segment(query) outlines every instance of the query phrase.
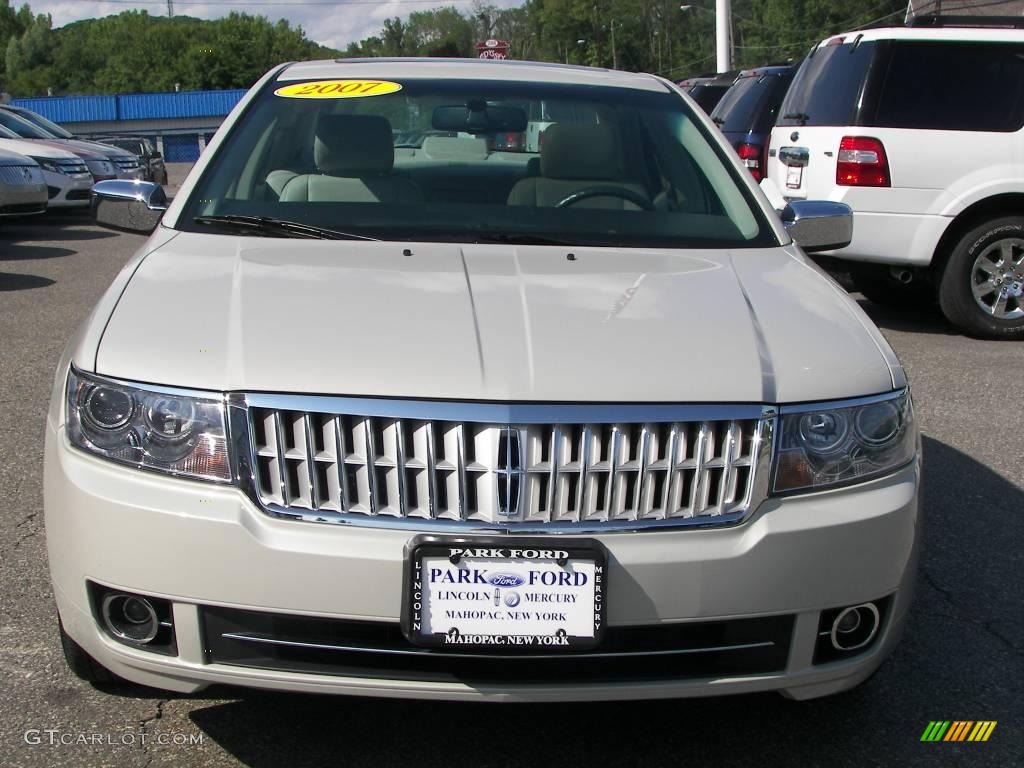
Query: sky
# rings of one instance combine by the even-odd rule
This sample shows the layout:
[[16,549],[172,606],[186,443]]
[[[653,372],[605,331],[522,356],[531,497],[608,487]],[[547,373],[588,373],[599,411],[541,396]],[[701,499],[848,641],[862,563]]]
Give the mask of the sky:
[[[363,39],[380,31],[386,18],[397,16],[404,18],[412,12],[453,5],[466,13],[472,8],[473,0],[389,0],[383,3],[372,0],[340,0],[336,3],[325,0],[256,0],[249,2],[238,0],[215,0],[211,2],[196,0],[177,0],[174,4],[174,14],[213,20],[234,11],[266,16],[273,22],[283,17],[293,25],[301,26],[309,39],[337,49],[343,49],[349,42]],[[11,5],[17,7],[27,1],[34,14],[47,13],[52,16],[54,28],[74,21],[111,15],[132,9],[145,10],[152,15],[167,15],[166,0],[133,1],[49,0],[11,0]],[[487,4],[499,7],[513,7],[521,4],[522,0],[488,0]]]

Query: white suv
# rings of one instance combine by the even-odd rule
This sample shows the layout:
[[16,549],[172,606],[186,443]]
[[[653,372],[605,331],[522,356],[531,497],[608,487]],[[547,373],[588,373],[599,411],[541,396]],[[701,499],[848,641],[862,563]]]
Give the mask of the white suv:
[[788,199],[814,198],[845,202],[855,210],[854,240],[839,256],[851,272],[858,288],[871,300],[888,304],[939,300],[946,318],[974,336],[1024,340],[1024,29],[986,27],[983,19],[973,27],[950,27],[937,20],[925,27],[885,28],[845,34],[821,42],[804,61],[783,104],[771,140],[769,176]]

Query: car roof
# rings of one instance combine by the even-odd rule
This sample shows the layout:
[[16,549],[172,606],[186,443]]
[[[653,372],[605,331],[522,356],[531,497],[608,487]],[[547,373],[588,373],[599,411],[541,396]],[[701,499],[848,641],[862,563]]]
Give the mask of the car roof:
[[747,70],[743,70],[738,74],[737,78],[744,78],[767,75],[780,75],[795,72],[798,65],[793,64],[789,65],[775,65],[752,68]]
[[852,42],[859,37],[860,42],[869,42],[881,40],[920,40],[982,42],[1024,42],[1024,30],[993,27],[950,26],[944,27],[900,27],[883,27],[843,33],[825,38],[816,47],[820,48],[828,45],[837,38],[841,38],[843,43]]
[[653,75],[581,66],[527,61],[429,58],[387,58],[383,57],[295,62],[287,65],[277,75],[277,81],[344,78],[401,79],[455,79],[595,85],[630,88],[639,90],[664,92],[669,90],[663,81]]

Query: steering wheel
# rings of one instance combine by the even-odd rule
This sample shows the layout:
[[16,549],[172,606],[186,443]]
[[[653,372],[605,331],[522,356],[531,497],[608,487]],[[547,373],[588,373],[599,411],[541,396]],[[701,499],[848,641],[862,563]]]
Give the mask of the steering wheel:
[[595,185],[577,191],[558,202],[554,207],[559,208],[569,207],[583,200],[595,197],[603,197],[608,196],[621,198],[633,203],[645,211],[654,211],[654,205],[646,196],[624,187],[609,185]]

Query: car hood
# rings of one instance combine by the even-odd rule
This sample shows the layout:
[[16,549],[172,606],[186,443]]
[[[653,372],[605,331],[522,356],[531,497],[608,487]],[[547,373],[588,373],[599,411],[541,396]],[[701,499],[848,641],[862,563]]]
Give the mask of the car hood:
[[206,389],[479,400],[622,402],[785,402],[857,396],[890,390],[895,385],[887,346],[854,302],[798,254],[785,249],[689,251],[576,248],[571,260],[563,247],[319,241],[181,233],[143,258],[113,311],[95,354],[96,372],[129,380]]
[[88,142],[82,142],[75,140],[56,138],[51,139],[33,139],[32,141],[56,148],[68,151],[79,157],[87,159],[107,159],[109,153],[105,152],[99,147]]
[[35,162],[25,155],[0,147],[0,165],[9,166],[13,165],[18,166],[30,165],[35,166]]
[[44,141],[0,138],[0,149],[2,149],[32,157],[42,157],[56,159],[73,159],[78,156],[66,149],[58,149]]
[[89,150],[108,157],[120,156],[135,158],[139,157],[136,154],[115,146],[97,142],[79,139],[63,141],[72,141],[77,145]]

